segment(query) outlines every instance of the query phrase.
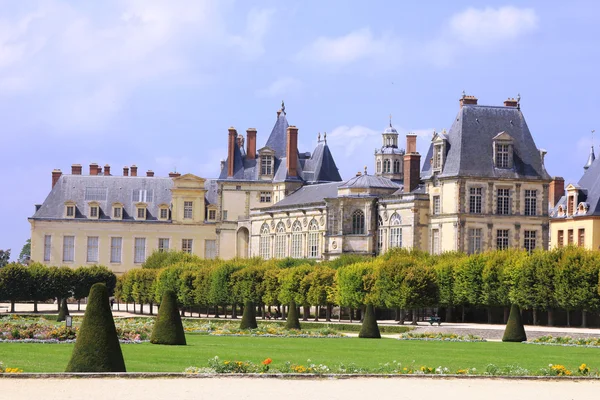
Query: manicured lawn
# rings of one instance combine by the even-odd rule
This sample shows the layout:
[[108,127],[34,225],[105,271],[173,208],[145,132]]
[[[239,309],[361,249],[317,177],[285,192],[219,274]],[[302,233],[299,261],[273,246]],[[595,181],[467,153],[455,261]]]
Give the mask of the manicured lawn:
[[[240,337],[222,337],[193,334],[187,334],[188,346],[164,346],[148,344],[122,345],[128,372],[183,372],[187,366],[206,367],[208,359],[218,355],[223,360],[240,360],[258,363],[268,357],[273,359],[272,366],[276,368],[288,361],[293,363],[306,365],[309,358],[312,363],[333,366],[341,363],[351,364],[372,370],[382,364],[396,360],[405,365],[426,365],[432,367],[443,366],[455,371],[459,368],[475,368],[482,372],[490,362],[498,366],[515,365],[534,371],[552,364],[562,364],[573,371],[584,362],[594,369],[600,368],[600,349],[533,345],[494,342],[476,343],[409,341],[390,339],[373,340],[353,338],[337,339]],[[73,344],[41,344],[1,343],[0,348],[0,359],[6,366],[22,368],[26,372],[63,372],[73,349]]]

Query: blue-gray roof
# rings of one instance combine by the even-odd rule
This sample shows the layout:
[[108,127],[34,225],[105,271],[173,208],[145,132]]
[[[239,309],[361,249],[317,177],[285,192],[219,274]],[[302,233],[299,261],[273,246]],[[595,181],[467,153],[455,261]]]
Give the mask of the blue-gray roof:
[[394,189],[398,189],[402,187],[401,184],[384,177],[372,175],[362,174],[357,176],[356,176],[343,183],[339,188],[375,188]]
[[[587,203],[589,206],[588,211],[584,214],[582,216],[600,215],[600,160],[594,159],[581,177],[577,184],[573,185],[578,189],[578,203]],[[567,197],[565,194],[557,203],[551,213],[551,215],[555,216],[559,206],[563,205],[563,209],[567,209]],[[575,205],[576,208],[579,205]]]
[[260,209],[263,211],[273,208],[283,208],[294,207],[305,204],[324,203],[326,198],[333,198],[337,197],[337,193],[338,187],[342,185],[342,182],[332,182],[328,183],[325,183],[306,185],[300,188],[277,203],[272,207]]

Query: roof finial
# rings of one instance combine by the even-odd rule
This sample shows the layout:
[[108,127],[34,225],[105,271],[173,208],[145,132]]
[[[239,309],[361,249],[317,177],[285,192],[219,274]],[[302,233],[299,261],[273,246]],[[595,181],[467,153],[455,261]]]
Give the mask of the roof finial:
[[284,101],[282,99],[281,108],[281,109],[284,114],[285,116],[286,114]]
[[462,92],[462,98],[465,98],[466,97],[466,93],[464,89]]
[[324,141],[326,145],[327,143],[327,135],[325,131],[324,133]]
[[392,114],[390,114],[389,117],[389,125],[391,129],[392,126]]
[[364,171],[364,175],[367,175],[367,167],[365,164]]
[[594,135],[595,131],[593,128],[591,131],[592,146],[593,148],[594,140]]
[[321,141],[321,135],[319,131],[318,133],[318,143],[322,142]]

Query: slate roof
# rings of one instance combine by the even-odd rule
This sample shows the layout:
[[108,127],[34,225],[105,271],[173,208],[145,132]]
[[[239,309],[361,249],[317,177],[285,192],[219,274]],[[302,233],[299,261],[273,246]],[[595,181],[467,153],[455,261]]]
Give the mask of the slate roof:
[[[439,177],[471,176],[477,177],[551,180],[543,165],[539,151],[536,146],[520,109],[516,107],[498,106],[464,105],[460,110],[447,135],[447,151],[443,169]],[[513,158],[513,169],[502,169],[496,168],[493,162],[493,153],[492,138],[504,131],[512,137],[514,149]],[[431,178],[432,173],[431,168],[432,144],[427,153],[421,175],[423,179]]]
[[272,209],[294,207],[299,205],[319,203],[324,202],[326,198],[333,198],[337,197],[337,189],[344,183],[340,182],[330,182],[328,183],[324,183],[308,185],[303,186],[280,201],[271,207],[261,209],[261,211]]
[[[587,213],[579,215],[582,216],[600,215],[600,160],[593,160],[576,185],[572,185],[578,188],[578,203],[587,203],[589,206]],[[556,204],[551,215],[556,215],[559,206],[562,205],[565,210],[567,207],[567,196],[565,195]]]
[[352,178],[339,187],[342,188],[375,188],[394,189],[398,189],[402,187],[402,185],[387,178],[373,175],[362,174]]
[[324,141],[320,141],[309,159],[303,164],[302,178],[308,182],[337,182],[342,181],[340,174],[328,145]]
[[287,120],[285,112],[281,112],[278,116],[277,120],[265,145],[265,146],[270,148],[274,150],[276,157],[281,158],[286,157],[287,132],[287,128],[290,126]]

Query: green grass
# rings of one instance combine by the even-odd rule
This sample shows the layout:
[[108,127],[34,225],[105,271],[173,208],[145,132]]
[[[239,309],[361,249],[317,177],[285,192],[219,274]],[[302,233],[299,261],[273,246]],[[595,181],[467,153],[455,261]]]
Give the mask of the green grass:
[[[574,371],[582,362],[594,369],[600,368],[600,349],[569,347],[529,345],[514,343],[489,342],[479,343],[404,341],[389,339],[374,340],[353,338],[339,339],[241,337],[221,337],[187,333],[188,346],[164,346],[148,344],[122,345],[123,352],[128,372],[183,372],[187,366],[206,367],[209,358],[218,356],[223,360],[239,360],[259,363],[267,357],[274,359],[272,366],[276,368],[288,362],[306,365],[308,359],[317,364],[321,363],[332,367],[340,363],[349,364],[353,363],[361,368],[373,369],[382,364],[396,360],[404,365],[427,366],[435,367],[442,366],[455,370],[459,368],[475,368],[482,372],[490,362],[498,366],[515,365],[534,371],[552,364],[562,364]],[[64,372],[73,348],[73,344],[48,344],[2,343],[0,347],[0,360],[7,366],[20,368],[27,372]]]

